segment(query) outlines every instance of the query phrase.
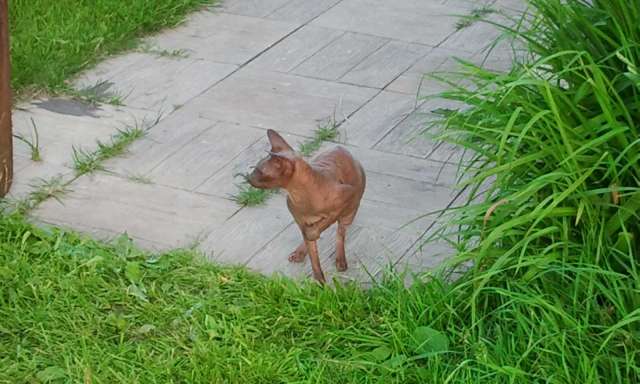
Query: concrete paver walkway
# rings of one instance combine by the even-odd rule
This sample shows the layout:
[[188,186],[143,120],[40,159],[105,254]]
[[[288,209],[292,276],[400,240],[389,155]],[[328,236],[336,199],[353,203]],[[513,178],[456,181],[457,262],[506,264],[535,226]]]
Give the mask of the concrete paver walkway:
[[[478,62],[484,57],[481,51],[499,32],[480,22],[456,32],[457,17],[487,5],[499,10],[520,6],[519,0],[227,0],[219,8],[194,14],[180,27],[147,39],[148,52],[135,52],[109,59],[79,78],[75,84],[79,89],[100,83],[124,97],[124,106],[87,107],[66,99],[37,100],[19,107],[14,116],[15,129],[28,137],[32,118],[38,129],[44,162],[36,163],[28,159],[28,147],[16,140],[16,179],[12,194],[19,197],[27,192],[33,179],[58,175],[72,181],[72,148],[92,149],[123,126],[155,122],[146,136],[133,144],[127,154],[107,161],[106,171],[75,178],[61,200],[48,199],[31,214],[38,220],[109,238],[125,231],[139,244],[151,249],[197,246],[214,261],[244,265],[265,273],[281,272],[290,276],[308,276],[311,266],[289,263],[286,257],[302,239],[286,207],[284,192],[274,196],[263,206],[241,209],[229,197],[237,191],[235,174],[247,171],[267,150],[266,128],[276,129],[295,145],[312,136],[320,121],[335,119],[340,125],[340,141],[363,163],[368,175],[368,185],[359,215],[347,236],[347,256],[350,266],[344,277],[365,280],[391,263],[419,271],[437,265],[448,253],[447,247],[433,245],[420,250],[420,240],[433,224],[433,218],[416,218],[451,205],[459,192],[454,189],[456,149],[416,136],[434,109],[448,105],[440,100],[423,101],[415,96],[438,92],[442,87],[431,80],[421,80],[423,72],[450,69],[455,56]],[[328,278],[337,275],[333,263],[335,229],[325,232],[319,245]],[[497,68],[509,67],[509,52],[498,49],[487,63]]]

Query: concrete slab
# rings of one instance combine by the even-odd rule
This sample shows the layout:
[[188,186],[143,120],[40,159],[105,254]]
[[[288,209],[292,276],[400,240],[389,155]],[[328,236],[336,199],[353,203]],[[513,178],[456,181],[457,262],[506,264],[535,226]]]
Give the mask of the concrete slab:
[[325,27],[367,34],[410,42],[414,42],[432,46],[437,46],[455,31],[455,24],[459,14],[467,14],[473,8],[470,4],[459,2],[449,4],[435,1],[411,0],[396,0],[392,2],[381,0],[344,0],[314,20],[312,24]]
[[224,0],[218,8],[223,12],[233,14],[257,17],[265,17],[289,2],[291,0]]
[[[244,181],[239,175],[246,174],[251,171],[252,167],[256,165],[258,161],[266,156],[266,152],[271,148],[264,131],[260,139],[247,147],[221,169],[211,175],[212,176],[196,188],[197,192],[214,195],[219,197],[228,198],[237,193],[238,189],[238,185]],[[297,146],[299,143],[303,142],[305,138],[285,133],[281,133],[284,138],[293,146]]]
[[457,70],[457,63],[456,58],[469,60],[476,54],[458,50],[439,47],[433,49],[415,63],[405,72],[386,87],[386,90],[413,95],[418,95],[418,90],[421,96],[436,94],[446,89],[446,85],[424,76],[429,73],[444,71],[453,71]]
[[124,96],[124,105],[155,111],[172,111],[203,92],[220,80],[236,70],[237,66],[230,64],[213,63],[203,60],[161,57],[151,54],[147,54],[109,79],[111,84],[110,91]]
[[208,129],[165,159],[149,173],[150,179],[159,184],[189,190],[193,190],[218,171],[228,164],[249,145],[255,143],[259,138],[264,136],[264,131],[255,128],[251,128],[229,123],[219,123]]
[[69,168],[59,164],[41,161],[35,162],[27,158],[19,156],[14,156],[14,172],[12,184],[7,196],[9,199],[18,200],[26,198],[34,190],[55,180],[59,180],[58,184],[62,184],[71,180],[74,176],[73,171]]
[[396,41],[391,41],[365,59],[343,76],[340,80],[348,83],[378,88],[383,88],[395,79],[429,51],[429,47],[422,45],[408,43]]
[[349,115],[375,95],[376,90],[297,76],[244,68],[196,99],[185,108],[211,120],[235,122],[243,125],[276,129],[280,131],[310,136],[319,123],[335,115],[337,120]]
[[371,148],[382,139],[398,124],[410,115],[415,109],[417,102],[415,97],[383,91],[371,100],[340,126],[341,141],[360,147]]
[[227,200],[160,186],[152,184],[142,184],[110,175],[100,173],[94,175],[81,177],[69,188],[73,191],[66,195],[62,203],[55,200],[48,200],[32,213],[35,218],[49,223],[111,231],[117,233],[127,232],[133,236],[170,247],[189,247],[197,240],[223,224],[225,220],[236,212],[237,208]]
[[346,237],[345,252],[349,268],[343,272],[338,272],[335,267],[335,258],[334,254],[324,258],[321,263],[325,275],[330,279],[334,278],[340,281],[353,281],[363,283],[371,282],[380,271],[388,266],[394,265],[411,246],[415,240],[399,231],[391,231],[379,228],[361,227],[353,225]]
[[360,227],[384,229],[390,232],[401,232],[408,237],[415,239],[419,238],[431,224],[433,217],[425,216],[425,212],[420,211],[412,208],[406,208],[391,204],[378,201],[373,201],[365,199],[361,202],[361,206],[354,224]]
[[302,24],[306,23],[325,12],[342,0],[291,0],[281,7],[277,9],[268,15],[269,19],[283,20]]
[[367,177],[367,186],[365,191],[364,198],[371,201],[383,202],[389,205],[416,210],[416,215],[425,214],[445,208],[448,204],[455,196],[455,191],[450,187],[439,185],[392,176],[372,172],[368,172]]
[[151,128],[146,136],[132,143],[125,154],[119,157],[108,160],[104,164],[106,169],[124,176],[148,176],[149,172],[163,161],[199,135],[217,123],[214,121],[195,117],[181,109],[174,112],[155,126]]
[[[284,193],[275,194],[263,206],[241,209],[228,197],[237,191],[235,174],[247,172],[269,148],[264,129],[277,129],[295,146],[312,135],[320,122],[332,117],[341,124],[339,141],[362,163],[367,173],[367,189],[354,224],[347,235],[347,253],[350,269],[343,275],[335,271],[335,226],[323,234],[319,246],[326,277],[366,282],[379,277],[388,265],[418,271],[432,268],[448,257],[446,244],[430,244],[420,249],[421,237],[442,219],[428,214],[462,202],[466,193],[456,190],[456,161],[461,157],[459,149],[419,135],[427,123],[437,118],[430,112],[438,108],[462,108],[458,103],[423,96],[437,93],[445,87],[433,81],[420,81],[423,72],[455,70],[452,55],[479,62],[481,45],[492,36],[477,23],[454,34],[457,18],[494,0],[396,0],[227,0],[218,12],[193,13],[182,26],[147,40],[153,50],[125,54],[108,60],[77,78],[75,86],[97,87],[94,91],[120,93],[128,107],[91,107],[67,100],[42,100],[15,111],[15,130],[29,137],[31,116],[39,127],[43,163],[29,161],[29,147],[16,141],[16,179],[11,194],[27,194],[29,181],[40,176],[48,180],[59,172],[72,179],[70,164],[73,145],[91,149],[97,140],[107,140],[122,124],[133,124],[146,114],[153,121],[161,109],[168,114],[121,158],[109,160],[105,165],[114,173],[83,176],[73,182],[61,203],[51,198],[32,213],[37,221],[60,225],[107,239],[126,231],[140,245],[154,251],[196,245],[215,262],[243,265],[266,274],[279,273],[298,278],[311,275],[310,264],[290,264],[285,257],[301,242],[301,236],[286,206]],[[508,68],[505,46],[498,46],[496,57],[485,63],[488,68]],[[497,0],[495,7],[517,7],[518,0]],[[324,143],[322,151],[338,143]]]
[[[39,144],[39,149],[42,161],[52,165],[57,165],[72,168],[72,162],[73,148],[81,148],[90,151],[97,147],[97,141],[108,142],[113,134],[119,129],[123,129],[129,126],[136,126],[145,127],[152,123],[157,118],[157,114],[125,107],[118,107],[103,105],[99,108],[92,109],[86,114],[70,113],[66,110],[50,108],[53,102],[49,100],[37,100],[32,103],[22,105],[13,114],[13,130],[15,134],[20,135],[31,142],[35,143],[34,123],[36,128]],[[14,151],[17,155],[29,158],[31,154],[31,150],[25,142],[14,138]]]
[[285,197],[282,193],[273,196],[263,206],[244,208],[232,217],[220,222],[220,226],[215,230],[200,244],[199,248],[208,255],[211,260],[221,263],[235,265],[246,263],[272,239],[293,222],[292,218],[286,206]]
[[[292,278],[301,279],[311,275],[312,271],[308,256],[303,263],[293,263],[288,261],[288,256],[302,241],[302,235],[297,225],[293,222],[272,239],[246,262],[246,266],[255,271],[268,275],[278,274],[287,276]],[[335,228],[329,228],[321,237],[318,241],[318,248],[321,255],[330,256],[335,250]]]
[[427,139],[423,133],[428,123],[436,118],[421,108],[413,112],[405,119],[397,125],[381,140],[373,147],[378,150],[388,152],[404,155],[409,155],[417,157],[424,158],[434,150],[438,144],[429,139]]
[[[366,171],[400,177],[406,179],[421,181],[442,186],[451,187],[456,184],[455,173],[455,167],[436,161],[422,159],[364,148],[345,145],[344,147],[357,159],[361,162]],[[334,146],[332,144],[325,144],[322,149]]]
[[251,59],[277,42],[295,29],[298,25],[293,23],[221,13],[201,12],[190,18],[186,24],[175,30],[146,39],[145,43],[157,51],[176,52],[182,51],[190,59],[202,59],[218,63],[244,64]]
[[473,53],[490,45],[503,33],[493,25],[482,21],[477,21],[471,25],[458,31],[440,45],[444,48],[458,50]]
[[337,80],[341,78],[370,55],[388,43],[388,40],[368,35],[353,33],[348,32],[341,36],[296,67],[292,72],[299,75],[330,80]]
[[331,29],[307,25],[298,30],[280,42],[248,64],[249,68],[259,69],[282,72],[289,72],[311,56],[331,43],[344,34],[344,32]]
[[[439,131],[437,124],[441,117],[431,112],[441,109],[459,109],[464,107],[464,104],[444,99],[432,98],[425,101],[404,120],[396,126],[381,140],[372,148],[382,151],[424,158],[431,155],[441,144],[433,138]],[[442,157],[430,157],[431,160],[443,161]]]
[[109,81],[115,78],[116,75],[122,72],[147,56],[147,54],[140,52],[132,52],[127,54],[110,57],[106,59],[89,70],[78,75],[71,83],[77,89],[84,89],[96,86],[98,84]]

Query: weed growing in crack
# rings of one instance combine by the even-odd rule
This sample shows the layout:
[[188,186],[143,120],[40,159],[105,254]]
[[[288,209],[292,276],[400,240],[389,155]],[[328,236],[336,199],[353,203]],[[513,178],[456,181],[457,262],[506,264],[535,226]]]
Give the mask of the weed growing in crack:
[[134,182],[141,184],[152,184],[152,180],[149,177],[142,174],[131,174],[127,176],[128,179]]
[[178,49],[172,50],[162,49],[146,44],[140,45],[139,51],[145,53],[153,54],[159,57],[175,58],[179,58],[183,59],[189,57],[189,52],[185,49]]
[[60,202],[63,195],[68,192],[68,185],[70,181],[66,181],[62,175],[57,175],[49,179],[39,178],[29,186],[33,189],[23,199],[17,199],[5,198],[0,201],[0,209],[3,213],[12,212],[20,214],[25,214],[30,211],[49,198],[53,198]]
[[108,104],[116,106],[120,106],[124,105],[124,100],[126,96],[118,92],[109,90],[112,84],[105,80],[99,81],[96,84],[79,89],[68,89],[67,93],[73,97],[92,105],[104,104]]
[[243,183],[238,186],[238,192],[230,197],[239,205],[242,206],[257,206],[262,204],[266,202],[269,197],[277,192],[277,190],[267,189],[259,189],[252,186],[247,183]]
[[104,170],[99,159],[96,152],[87,151],[81,148],[72,147],[73,152],[72,156],[73,162],[73,167],[77,176],[97,171],[98,170]]
[[334,141],[338,136],[338,125],[334,117],[328,120],[323,124],[318,126],[318,127],[314,133],[314,137],[306,141],[299,146],[299,151],[302,155],[306,157],[310,156],[318,150],[321,146],[323,142],[328,141]]
[[489,6],[483,6],[485,7],[473,9],[470,14],[462,17],[458,21],[455,26],[457,31],[461,30],[470,26],[476,22],[482,20],[486,16],[490,14],[497,12]]
[[27,138],[19,134],[12,135],[17,139],[25,143],[29,146],[30,150],[30,157],[32,161],[38,162],[42,160],[40,152],[39,141],[39,137],[37,127],[32,117],[31,122],[33,129],[34,134],[31,139],[27,139]]
[[80,148],[73,148],[73,166],[77,176],[97,171],[104,170],[103,163],[106,160],[120,155],[124,153],[129,145],[134,141],[142,137],[146,134],[146,129],[139,126],[134,126],[119,130],[111,139],[108,143],[97,142],[98,148],[94,151],[87,151]]

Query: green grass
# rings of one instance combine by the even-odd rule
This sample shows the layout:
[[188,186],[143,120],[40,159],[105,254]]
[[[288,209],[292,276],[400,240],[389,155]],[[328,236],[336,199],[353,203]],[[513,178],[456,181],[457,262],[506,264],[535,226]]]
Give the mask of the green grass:
[[[5,216],[0,219],[0,316],[0,383],[45,381],[47,377],[63,382],[113,383],[118,382],[201,382],[254,383],[277,382],[358,383],[408,383],[444,377],[438,362],[448,358],[438,355],[452,345],[443,333],[426,326],[443,306],[426,307],[422,301],[435,293],[419,288],[409,291],[402,289],[398,281],[366,291],[350,286],[323,289],[314,283],[300,285],[285,279],[259,277],[242,269],[216,267],[188,251],[174,251],[159,256],[139,252],[124,235],[107,245],[60,230],[45,231],[28,225],[18,216]],[[431,364],[435,371],[424,369]]]
[[238,186],[238,191],[233,195],[231,197],[238,205],[243,206],[256,206],[264,204],[270,196],[276,192],[275,190],[255,188],[247,183],[243,183]]
[[61,0],[53,2],[49,0],[12,0],[10,4],[10,19],[12,74],[12,88],[19,93],[31,90],[59,91],[67,89],[65,81],[83,69],[94,64],[103,57],[135,46],[139,37],[166,27],[170,27],[181,21],[186,13],[202,6],[216,3],[211,0],[104,0],[87,1]]
[[128,127],[118,131],[111,139],[108,143],[98,142],[98,148],[93,151],[87,151],[80,148],[73,148],[73,166],[77,176],[101,170],[104,170],[103,165],[105,160],[118,156],[124,153],[129,145],[146,134],[146,129],[136,126],[134,127]]
[[140,184],[152,184],[153,180],[149,177],[143,174],[131,174],[127,176],[127,179]]
[[160,49],[150,45],[142,44],[138,49],[139,51],[156,55],[160,57],[164,57],[177,59],[188,58],[189,56],[189,51],[184,49],[178,49],[172,50]]
[[55,199],[61,202],[60,198],[68,191],[69,180],[65,180],[60,174],[47,179],[42,178],[34,180],[30,185],[31,189],[27,195],[20,199],[15,199],[5,198],[0,201],[0,214],[4,214],[11,212],[21,214],[25,214],[37,207],[41,203],[51,198]]
[[94,85],[78,89],[70,89],[66,91],[66,93],[82,101],[91,105],[107,104],[119,106],[124,105],[124,100],[126,96],[108,89],[110,85],[104,81],[100,81]]
[[35,162],[43,161],[42,160],[40,149],[39,137],[37,127],[33,118],[30,118],[31,124],[32,124],[33,134],[30,139],[20,134],[13,134],[13,137],[25,143],[29,147],[30,151],[30,159]]
[[338,125],[335,119],[330,119],[325,123],[321,125],[316,129],[314,133],[314,137],[300,144],[299,151],[303,156],[308,157],[317,151],[321,146],[323,142],[335,140],[338,136]]

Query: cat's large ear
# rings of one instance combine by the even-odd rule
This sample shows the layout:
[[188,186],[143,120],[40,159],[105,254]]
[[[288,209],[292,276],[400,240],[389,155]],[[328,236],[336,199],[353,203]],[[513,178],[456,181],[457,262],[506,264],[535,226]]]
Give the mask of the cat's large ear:
[[271,129],[267,129],[267,134],[269,141],[271,145],[271,152],[278,153],[280,152],[293,151],[289,144],[284,140],[284,138],[275,131]]

